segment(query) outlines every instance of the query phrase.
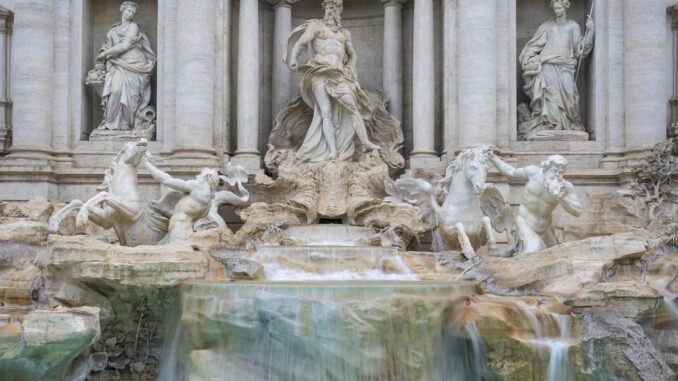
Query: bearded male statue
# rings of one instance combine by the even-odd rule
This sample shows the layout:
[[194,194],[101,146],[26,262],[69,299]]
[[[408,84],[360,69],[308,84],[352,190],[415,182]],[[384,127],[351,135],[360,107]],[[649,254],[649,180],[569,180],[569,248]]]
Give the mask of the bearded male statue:
[[388,99],[384,93],[369,94],[361,88],[356,71],[357,57],[349,31],[341,26],[342,0],[323,0],[324,16],[323,20],[309,20],[291,32],[286,45],[283,60],[291,70],[298,71],[303,75],[300,85],[301,97],[292,100],[277,116],[274,128],[269,138],[268,166],[275,165],[273,157],[280,157],[280,150],[292,150],[301,161],[313,163],[332,160],[358,161],[364,152],[379,151],[385,162],[392,168],[402,167],[404,163],[398,151],[402,145],[403,137],[399,121],[384,109]]
[[567,11],[570,6],[570,0],[550,0],[555,17],[542,23],[533,37],[527,43],[520,54],[519,59],[525,81],[524,90],[530,99],[531,116],[518,124],[518,138],[530,140],[547,140],[552,134],[543,131],[575,131],[568,134],[560,134],[561,138],[555,140],[588,140],[588,135],[585,131],[581,119],[579,105],[579,95],[576,82],[577,78],[577,71],[582,59],[592,52],[594,32],[594,26],[591,17],[586,18],[586,34],[582,37],[579,25],[567,17]]
[[527,253],[539,251],[558,244],[552,224],[552,213],[559,204],[570,214],[577,217],[582,213],[581,205],[576,195],[573,185],[564,179],[563,175],[568,162],[560,155],[553,155],[542,162],[541,166],[528,166],[524,168],[514,168],[504,162],[493,154],[490,154],[490,160],[502,174],[512,180],[526,181],[523,197],[514,222],[515,233],[511,240],[512,246],[503,254],[508,257],[514,253]]

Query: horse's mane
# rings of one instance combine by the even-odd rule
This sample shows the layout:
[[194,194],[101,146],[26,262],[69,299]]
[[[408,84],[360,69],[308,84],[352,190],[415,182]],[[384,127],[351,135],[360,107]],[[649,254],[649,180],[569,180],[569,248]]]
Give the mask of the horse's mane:
[[452,181],[455,175],[470,161],[479,159],[486,164],[488,159],[487,154],[483,147],[480,148],[467,149],[461,152],[456,158],[447,168],[444,177],[438,182],[438,186],[442,191],[442,197],[446,198]]
[[102,183],[97,187],[97,191],[101,192],[109,189],[112,178],[116,171],[118,166],[119,161],[121,160],[122,154],[128,150],[134,143],[126,143],[120,151],[116,155],[113,159],[110,166],[104,173],[104,179]]

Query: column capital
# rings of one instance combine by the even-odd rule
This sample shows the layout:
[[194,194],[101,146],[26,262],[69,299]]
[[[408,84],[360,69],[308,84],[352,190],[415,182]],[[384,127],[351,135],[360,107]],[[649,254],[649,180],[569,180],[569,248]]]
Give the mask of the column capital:
[[408,1],[406,0],[379,0],[382,4],[383,7],[397,6],[401,6]]
[[678,4],[676,4],[668,8],[668,10],[667,10],[670,15],[674,17],[674,18],[678,16]]
[[292,8],[293,5],[299,1],[300,0],[264,0],[268,3],[275,8],[280,7],[287,7]]
[[0,8],[0,33],[7,33],[11,31],[12,30],[13,18],[13,14],[9,11],[1,7]]
[[678,28],[678,4],[677,4],[668,8],[668,12],[671,17],[671,25],[672,29],[677,30]]

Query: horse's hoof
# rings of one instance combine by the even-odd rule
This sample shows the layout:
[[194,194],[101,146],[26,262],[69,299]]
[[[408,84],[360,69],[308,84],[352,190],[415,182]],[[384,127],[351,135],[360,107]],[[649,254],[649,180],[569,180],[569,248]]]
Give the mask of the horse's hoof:
[[489,246],[488,249],[488,255],[492,257],[499,257],[500,253],[499,255],[498,248],[495,246]]

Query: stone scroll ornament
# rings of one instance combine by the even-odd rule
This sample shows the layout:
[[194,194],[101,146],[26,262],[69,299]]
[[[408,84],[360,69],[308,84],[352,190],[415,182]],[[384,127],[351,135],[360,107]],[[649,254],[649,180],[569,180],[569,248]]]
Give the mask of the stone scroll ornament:
[[459,155],[448,167],[444,178],[434,185],[420,178],[401,178],[394,182],[386,182],[387,200],[391,202],[406,202],[417,206],[421,211],[426,229],[433,232],[433,251],[461,250],[466,258],[478,262],[480,258],[476,254],[476,250],[483,245],[488,244],[490,254],[495,257],[498,253],[494,230],[503,231],[509,226],[512,218],[510,208],[496,188],[485,183],[491,150],[488,146],[462,151]]
[[107,33],[106,41],[101,48],[95,62],[95,68],[88,73],[85,84],[93,86],[101,98],[101,103],[103,110],[103,120],[90,136],[90,140],[118,138],[136,139],[141,137],[151,139],[155,132],[155,123],[156,115],[155,108],[151,103],[151,78],[156,66],[156,55],[147,36],[133,20],[139,11],[139,5],[131,1],[124,1],[120,8],[122,15],[121,22],[114,24]]
[[588,135],[581,121],[577,76],[583,58],[590,54],[593,47],[594,25],[590,14],[587,18],[585,34],[582,38],[579,25],[574,21],[567,18],[567,11],[570,6],[570,0],[551,0],[551,5],[556,16],[540,25],[536,33],[526,44],[519,57],[525,83],[524,90],[530,99],[530,105],[522,104],[518,106],[518,139],[523,140],[588,140]]

